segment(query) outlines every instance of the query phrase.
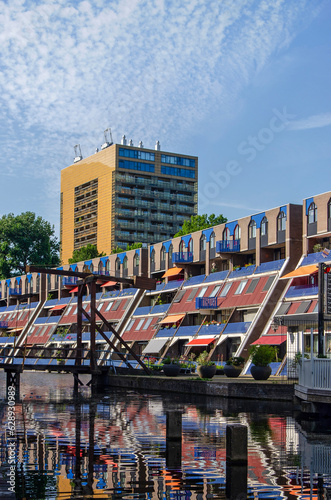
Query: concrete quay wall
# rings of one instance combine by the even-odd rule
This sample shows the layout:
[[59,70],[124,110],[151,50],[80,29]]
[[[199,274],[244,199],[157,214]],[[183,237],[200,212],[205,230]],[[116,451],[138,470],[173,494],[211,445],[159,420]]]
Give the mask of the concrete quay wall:
[[294,385],[289,383],[278,382],[255,382],[242,380],[238,381],[218,380],[192,380],[181,378],[161,377],[163,376],[152,377],[140,375],[120,375],[108,375],[105,387],[124,388],[128,389],[159,391],[171,393],[181,393],[193,395],[210,396],[228,398],[233,398],[253,400],[278,401],[294,402]]

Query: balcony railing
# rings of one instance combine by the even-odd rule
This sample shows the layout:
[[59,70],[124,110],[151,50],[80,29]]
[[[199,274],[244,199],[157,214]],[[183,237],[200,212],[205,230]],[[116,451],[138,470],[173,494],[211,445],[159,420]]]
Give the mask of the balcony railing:
[[221,240],[216,242],[216,251],[217,253],[236,252],[240,252],[240,240]]
[[21,295],[22,293],[22,292],[21,288],[9,288],[9,296],[14,296]]
[[200,297],[196,298],[196,309],[217,309],[219,305],[220,301],[217,297]]
[[62,279],[62,283],[64,286],[71,285],[76,285],[78,280],[78,278],[76,277],[65,277]]
[[299,385],[303,386],[306,388],[318,390],[322,390],[330,394],[331,392],[331,359],[319,359],[315,358],[309,359],[301,358],[299,365]]
[[0,328],[8,328],[8,322],[6,321],[0,321]]
[[193,253],[191,252],[174,252],[172,255],[172,259],[173,263],[184,263],[193,262]]

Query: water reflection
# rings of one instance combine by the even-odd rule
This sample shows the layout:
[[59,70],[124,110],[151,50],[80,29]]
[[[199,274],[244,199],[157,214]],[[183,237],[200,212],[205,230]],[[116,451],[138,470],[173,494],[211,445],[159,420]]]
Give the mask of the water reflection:
[[[97,498],[102,499],[185,499],[226,498],[226,425],[237,422],[248,427],[248,487],[247,498],[330,499],[331,481],[331,435],[296,422],[289,407],[264,407],[263,412],[255,402],[255,411],[243,402],[215,399],[195,400],[181,396],[166,396],[128,391],[111,391],[92,398],[88,388],[80,389],[80,397],[74,399],[72,376],[48,374],[40,378],[40,374],[24,374],[21,392],[22,398],[16,407],[16,498],[29,500]],[[1,403],[0,498],[10,498],[6,481],[9,466],[8,456],[5,403]],[[181,415],[182,441],[167,436],[166,413]],[[234,485],[240,475],[234,473]]]

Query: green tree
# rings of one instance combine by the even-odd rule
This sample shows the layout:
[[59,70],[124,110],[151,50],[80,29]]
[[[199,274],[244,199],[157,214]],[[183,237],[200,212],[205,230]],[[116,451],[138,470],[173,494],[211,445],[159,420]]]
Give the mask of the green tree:
[[32,212],[26,212],[16,216],[11,213],[0,218],[0,275],[1,279],[23,274],[27,265],[33,265],[55,267],[59,265],[59,243],[54,234],[54,227],[48,222],[41,217]]
[[72,256],[68,261],[69,264],[71,264],[96,258],[99,257],[105,256],[105,253],[99,253],[97,248],[95,245],[91,244],[87,244],[86,246],[79,248],[81,249],[74,250]]
[[227,222],[227,218],[222,215],[216,216],[212,214],[208,216],[207,214],[202,214],[204,215],[191,216],[190,220],[184,222],[182,228],[173,236],[175,237],[179,236],[183,236],[192,232],[201,230],[221,224]]

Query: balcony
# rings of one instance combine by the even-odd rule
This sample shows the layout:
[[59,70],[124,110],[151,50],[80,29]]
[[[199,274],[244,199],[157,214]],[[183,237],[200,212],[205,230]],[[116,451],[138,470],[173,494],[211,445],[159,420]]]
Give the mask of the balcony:
[[175,263],[186,263],[193,262],[193,253],[191,252],[174,252],[172,255],[172,262]]
[[22,292],[21,288],[15,287],[17,288],[9,288],[9,296],[17,296],[22,294]]
[[299,297],[317,295],[318,293],[318,285],[314,285],[311,284],[307,285],[303,285],[291,286],[288,290],[285,296],[286,298],[293,297]]
[[216,253],[221,253],[240,252],[240,240],[222,240],[216,242]]
[[200,297],[196,298],[196,309],[216,309],[218,308],[220,304],[220,300],[216,297]]
[[0,328],[8,328],[8,322],[6,321],[0,321]]

